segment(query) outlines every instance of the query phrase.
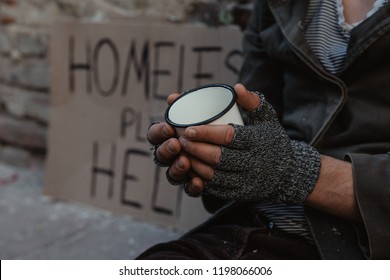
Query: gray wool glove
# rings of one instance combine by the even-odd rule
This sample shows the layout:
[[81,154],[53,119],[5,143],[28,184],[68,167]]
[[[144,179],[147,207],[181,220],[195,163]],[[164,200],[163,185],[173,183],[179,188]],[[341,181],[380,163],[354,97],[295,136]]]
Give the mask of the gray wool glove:
[[212,195],[225,200],[248,201],[267,201],[299,204],[303,202],[311,192],[318,178],[320,170],[320,155],[314,148],[303,142],[290,140],[277,118],[276,113],[270,104],[266,102],[264,96],[260,93],[261,105],[253,111],[249,112],[250,123],[245,126],[233,125],[236,131],[235,136],[231,144],[222,147],[221,161],[215,168],[215,173],[213,179],[206,183],[203,195]]

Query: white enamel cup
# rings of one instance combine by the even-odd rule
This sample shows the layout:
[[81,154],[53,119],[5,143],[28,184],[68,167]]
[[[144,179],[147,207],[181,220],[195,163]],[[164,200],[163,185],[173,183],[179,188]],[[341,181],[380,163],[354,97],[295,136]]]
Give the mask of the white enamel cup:
[[178,136],[182,135],[186,127],[206,124],[213,125],[219,125],[232,123],[236,124],[243,125],[243,121],[236,102],[237,95],[236,94],[233,87],[225,84],[210,84],[186,91],[179,96],[167,109],[165,113],[165,118],[166,122],[175,127]]

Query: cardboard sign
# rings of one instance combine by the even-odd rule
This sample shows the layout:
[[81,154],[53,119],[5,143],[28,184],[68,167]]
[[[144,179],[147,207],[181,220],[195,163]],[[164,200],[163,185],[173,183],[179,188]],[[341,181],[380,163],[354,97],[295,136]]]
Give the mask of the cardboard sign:
[[171,93],[213,82],[235,84],[242,59],[241,45],[242,33],[235,28],[212,29],[203,27],[143,24],[132,24],[128,22],[112,23],[59,22],[53,25],[51,45],[51,108],[49,138],[49,150],[45,182],[45,194],[64,199],[72,200],[154,222],[186,229],[198,224],[208,217],[200,199],[187,197],[180,187],[171,186],[166,180],[165,169],[154,165],[145,132],[152,121],[161,120],[166,108],[166,97]]

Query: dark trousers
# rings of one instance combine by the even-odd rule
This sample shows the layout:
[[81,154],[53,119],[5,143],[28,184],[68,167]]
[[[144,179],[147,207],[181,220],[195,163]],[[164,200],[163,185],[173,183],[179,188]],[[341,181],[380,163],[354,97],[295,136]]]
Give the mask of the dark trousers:
[[232,260],[259,259],[278,260],[301,259],[319,259],[320,256],[315,245],[301,237],[285,233],[277,229],[273,229],[268,226],[268,221],[263,217],[244,204],[235,204],[224,209],[218,213],[209,220],[177,240],[155,245],[141,254],[137,259],[162,260],[183,260],[228,259]]

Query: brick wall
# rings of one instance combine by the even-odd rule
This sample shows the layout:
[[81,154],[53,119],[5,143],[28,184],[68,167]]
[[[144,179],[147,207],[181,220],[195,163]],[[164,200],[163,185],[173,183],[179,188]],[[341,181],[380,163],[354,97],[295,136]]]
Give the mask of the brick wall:
[[83,0],[0,0],[0,161],[22,166],[28,166],[35,162],[44,163],[47,147],[47,134],[49,119],[49,78],[48,46],[50,39],[50,23],[61,17],[102,21],[114,17],[131,17],[148,16],[176,23],[193,22],[214,26],[229,24],[237,24],[243,27],[247,21],[252,0]]

